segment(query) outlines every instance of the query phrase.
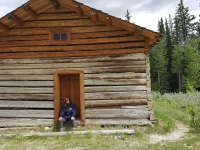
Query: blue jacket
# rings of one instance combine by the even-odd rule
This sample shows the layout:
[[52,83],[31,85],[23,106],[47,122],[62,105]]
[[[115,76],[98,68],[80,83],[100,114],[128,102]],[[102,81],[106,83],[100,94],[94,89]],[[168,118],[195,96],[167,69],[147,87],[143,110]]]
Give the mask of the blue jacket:
[[68,105],[64,105],[61,110],[60,113],[60,117],[63,117],[67,120],[71,119],[71,117],[75,117],[76,113],[76,106],[72,103],[70,99],[69,98],[70,102],[69,107]]

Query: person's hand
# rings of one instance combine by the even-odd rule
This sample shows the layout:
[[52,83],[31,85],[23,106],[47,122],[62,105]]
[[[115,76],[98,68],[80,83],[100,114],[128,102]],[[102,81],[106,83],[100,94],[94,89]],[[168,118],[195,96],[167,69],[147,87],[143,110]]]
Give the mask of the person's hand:
[[75,117],[71,117],[71,120],[75,120]]
[[62,119],[62,117],[58,117],[60,118],[57,120],[61,121]]

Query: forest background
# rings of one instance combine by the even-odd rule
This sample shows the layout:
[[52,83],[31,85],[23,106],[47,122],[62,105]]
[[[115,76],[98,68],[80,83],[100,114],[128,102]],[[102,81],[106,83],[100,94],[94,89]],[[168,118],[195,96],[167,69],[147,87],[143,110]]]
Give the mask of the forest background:
[[[158,22],[158,31],[163,37],[161,41],[157,45],[151,49],[150,55],[151,71],[151,75],[152,91],[157,91],[162,93],[175,92],[185,92],[183,93],[199,91],[200,89],[200,21],[195,21],[198,16],[195,16],[189,13],[189,8],[184,6],[183,0],[181,0],[176,9],[175,15],[172,19],[170,13],[168,18],[162,18]],[[125,15],[126,20],[129,21],[131,17],[128,9]]]

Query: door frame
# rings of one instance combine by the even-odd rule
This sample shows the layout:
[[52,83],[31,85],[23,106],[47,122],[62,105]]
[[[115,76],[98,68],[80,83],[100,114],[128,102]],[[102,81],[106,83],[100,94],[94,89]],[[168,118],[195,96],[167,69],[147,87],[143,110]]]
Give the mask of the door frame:
[[80,70],[58,70],[60,71],[55,71],[54,74],[54,124],[56,124],[58,123],[58,119],[60,111],[60,99],[61,101],[60,92],[60,81],[59,76],[62,75],[79,75],[80,85],[80,102],[79,100],[80,104],[80,120],[82,125],[85,125],[85,109],[84,92],[84,72]]

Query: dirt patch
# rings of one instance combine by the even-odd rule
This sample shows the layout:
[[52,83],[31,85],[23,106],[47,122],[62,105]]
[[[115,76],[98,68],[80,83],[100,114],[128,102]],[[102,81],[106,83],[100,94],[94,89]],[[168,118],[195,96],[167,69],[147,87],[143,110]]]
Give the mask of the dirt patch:
[[186,135],[189,130],[189,129],[190,128],[185,125],[180,123],[176,123],[176,128],[173,132],[169,133],[166,135],[162,135],[154,134],[150,135],[150,141],[148,142],[153,143],[155,143],[163,141],[174,141],[174,142],[179,140],[184,136]]

